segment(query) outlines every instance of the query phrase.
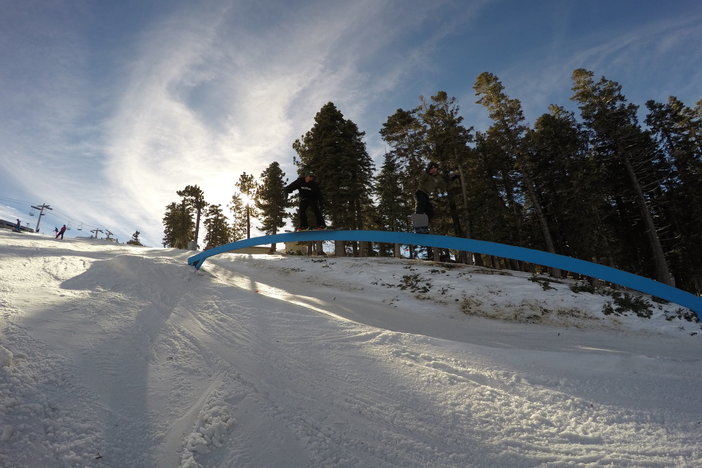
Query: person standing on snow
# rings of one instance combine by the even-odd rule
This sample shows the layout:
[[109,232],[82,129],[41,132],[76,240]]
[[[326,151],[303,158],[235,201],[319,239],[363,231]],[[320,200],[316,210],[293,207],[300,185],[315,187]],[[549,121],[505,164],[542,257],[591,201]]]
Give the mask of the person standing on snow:
[[19,219],[18,218],[14,229],[17,232],[21,232],[21,223]]
[[64,234],[67,228],[65,224],[64,224],[60,230],[56,235],[56,238],[60,238],[59,237],[63,240],[64,236]]
[[315,180],[315,175],[308,170],[304,176],[300,177],[286,187],[284,191],[287,195],[298,189],[299,199],[299,230],[306,230],[310,228],[307,211],[311,209],[315,217],[314,227],[318,229],[325,229],[326,227],[322,212],[322,207],[323,203],[322,194],[319,186]]

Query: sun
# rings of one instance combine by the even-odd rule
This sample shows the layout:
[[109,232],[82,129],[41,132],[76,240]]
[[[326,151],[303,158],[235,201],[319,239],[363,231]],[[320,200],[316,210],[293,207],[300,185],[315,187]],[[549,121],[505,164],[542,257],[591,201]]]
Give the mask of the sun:
[[245,207],[249,207],[252,205],[253,201],[253,200],[248,194],[242,193],[238,196],[240,196],[242,202]]

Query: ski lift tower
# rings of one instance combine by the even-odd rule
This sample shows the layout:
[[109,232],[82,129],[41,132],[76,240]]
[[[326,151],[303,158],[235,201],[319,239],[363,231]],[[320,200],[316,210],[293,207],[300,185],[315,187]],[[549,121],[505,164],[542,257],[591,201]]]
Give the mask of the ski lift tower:
[[44,209],[53,210],[50,206],[46,204],[43,204],[39,206],[35,206],[33,205],[30,207],[39,211],[38,219],[35,231],[37,233],[39,233],[39,227],[41,219],[41,218],[44,214]]

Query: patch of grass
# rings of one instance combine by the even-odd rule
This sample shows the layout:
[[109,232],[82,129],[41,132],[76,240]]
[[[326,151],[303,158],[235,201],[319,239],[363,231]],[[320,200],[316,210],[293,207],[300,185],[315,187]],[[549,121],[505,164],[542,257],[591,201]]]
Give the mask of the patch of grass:
[[[414,293],[420,293],[424,294],[429,292],[431,289],[431,283],[427,281],[418,274],[414,274],[412,275],[405,275],[402,277],[402,281],[399,287],[402,290],[409,290]],[[423,284],[421,283],[426,282]]]
[[297,272],[301,272],[305,271],[301,268],[295,267],[286,267],[281,269],[281,271],[285,273]]
[[575,293],[586,292],[594,294],[598,293],[596,286],[594,282],[586,281],[577,281],[576,283],[570,286],[571,291]]
[[673,312],[665,312],[665,318],[668,322],[676,319],[683,320],[694,323],[700,323],[698,316],[693,311],[686,309],[679,308]]
[[546,278],[535,275],[534,275],[529,278],[529,282],[530,281],[540,284],[542,288],[545,291],[550,290],[554,290],[556,289],[550,286],[550,281]]
[[419,274],[415,273],[410,275],[403,275],[400,284],[396,284],[374,281],[370,284],[379,285],[389,288],[398,288],[402,290],[408,290],[419,295],[428,293],[432,287],[431,282],[428,281]]
[[461,311],[467,315],[476,315],[480,309],[482,303],[479,299],[472,297],[464,296],[460,304]]
[[603,313],[606,315],[625,315],[630,312],[634,313],[638,316],[644,318],[650,318],[652,315],[651,304],[642,297],[626,293],[612,292],[613,302],[609,302],[603,306]]

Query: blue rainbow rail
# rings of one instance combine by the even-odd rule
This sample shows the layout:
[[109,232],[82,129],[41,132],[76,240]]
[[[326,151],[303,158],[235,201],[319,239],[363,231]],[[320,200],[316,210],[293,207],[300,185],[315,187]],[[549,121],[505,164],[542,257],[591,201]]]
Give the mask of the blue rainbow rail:
[[319,241],[364,241],[396,244],[429,246],[484,254],[518,260],[572,272],[614,283],[673,302],[693,310],[702,321],[702,297],[687,292],[650,279],[598,264],[561,255],[531,249],[484,241],[454,237],[403,232],[347,230],[338,231],[307,231],[263,236],[234,242],[207,250],[188,258],[188,264],[199,269],[207,258],[219,254],[247,247],[286,242]]

